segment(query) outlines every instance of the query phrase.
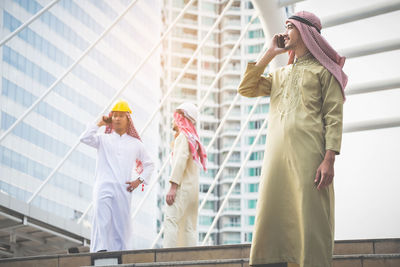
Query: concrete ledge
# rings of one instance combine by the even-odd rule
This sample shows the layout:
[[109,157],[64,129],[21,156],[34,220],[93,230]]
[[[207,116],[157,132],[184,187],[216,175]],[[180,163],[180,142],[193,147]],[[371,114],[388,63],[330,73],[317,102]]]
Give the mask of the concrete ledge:
[[378,240],[374,241],[374,253],[378,254],[387,253],[400,253],[400,240],[398,239],[389,240],[391,239],[387,240]]
[[[168,262],[148,263],[129,264],[111,265],[106,266],[109,267],[150,267],[155,266],[153,267],[160,266],[216,266],[214,265],[222,266],[239,267],[243,267],[248,265],[249,259],[221,259],[219,260],[205,260],[183,261],[172,261]],[[95,267],[93,266],[82,266],[85,267]]]
[[341,255],[333,257],[333,267],[396,267],[400,266],[400,254],[370,254],[368,255]]
[[336,255],[332,258],[335,260],[348,259],[384,259],[382,258],[391,259],[400,259],[400,254],[358,254],[354,255]]
[[156,252],[156,262],[174,261],[197,260],[227,259],[244,258],[249,258],[249,249],[245,248],[250,248],[250,244],[245,245],[222,245],[224,246],[197,247],[178,249],[180,248],[168,249],[161,249]]
[[343,240],[335,241],[334,250],[334,255],[362,254],[393,254],[400,253],[400,238],[387,238],[385,239],[375,239],[353,240]]
[[[133,266],[137,267],[156,266],[189,266],[214,266],[209,264],[211,263],[218,266],[247,267],[248,263],[250,244],[241,244],[237,245],[204,246],[177,248],[155,249],[122,251],[95,253],[84,253],[64,255],[55,255],[4,259],[0,260],[0,267],[6,266],[11,267],[40,266],[64,267],[81,266],[89,266],[93,264],[93,259],[108,258],[119,258],[122,265],[118,266]],[[396,252],[400,247],[400,239],[378,239],[376,240],[351,240],[337,241],[335,245],[337,251],[342,254],[335,253],[333,260],[333,267],[361,267],[400,266],[400,251]],[[56,265],[45,265],[49,263]],[[388,265],[381,265],[384,263]]]

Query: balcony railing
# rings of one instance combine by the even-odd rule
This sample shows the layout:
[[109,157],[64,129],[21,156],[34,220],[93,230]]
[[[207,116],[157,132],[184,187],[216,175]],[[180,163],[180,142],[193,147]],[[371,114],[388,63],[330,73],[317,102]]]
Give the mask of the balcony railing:
[[222,227],[227,227],[240,228],[241,227],[241,223],[226,223],[222,225],[224,226]]

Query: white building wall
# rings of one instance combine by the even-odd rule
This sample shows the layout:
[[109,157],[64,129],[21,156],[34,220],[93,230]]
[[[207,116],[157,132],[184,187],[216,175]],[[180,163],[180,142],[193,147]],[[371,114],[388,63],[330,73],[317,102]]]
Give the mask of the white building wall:
[[[77,140],[87,124],[94,121],[113,95],[125,82],[151,48],[159,39],[161,28],[161,0],[138,1],[119,24],[112,29],[65,79],[42,102],[1,144],[0,173],[0,192],[22,200],[26,201]],[[114,1],[97,1],[92,0],[78,1],[61,0],[27,28],[0,48],[1,64],[0,129],[2,133],[53,83],[112,22],[125,8],[131,1],[124,0]],[[76,221],[90,203],[96,161],[96,150],[81,144],[31,204],[62,217]],[[152,57],[129,85],[122,96],[129,102],[133,111],[132,117],[139,132],[160,100],[160,50],[157,50]],[[34,0],[30,1],[8,0],[0,3],[1,40],[51,1],[49,0]],[[153,193],[135,220],[132,247],[139,248],[149,247],[156,234],[156,193]],[[144,143],[153,159],[157,163],[159,142],[157,115],[142,137]],[[133,198],[133,208],[135,208],[145,192],[138,191]],[[91,214],[82,222],[90,228]]]

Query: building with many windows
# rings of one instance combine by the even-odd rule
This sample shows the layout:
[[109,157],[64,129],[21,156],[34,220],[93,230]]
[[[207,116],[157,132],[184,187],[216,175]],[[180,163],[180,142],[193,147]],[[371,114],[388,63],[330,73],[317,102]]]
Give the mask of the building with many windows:
[[[97,119],[110,100],[125,83],[147,53],[158,41],[161,29],[161,3],[155,0],[137,2],[128,12],[83,59],[15,128],[0,144],[0,193],[5,213],[17,210],[11,203],[17,202],[22,218],[36,218],[41,224],[55,226],[87,240],[91,219],[90,211],[79,226],[77,222],[91,203],[93,181],[96,162],[96,150],[82,144],[77,147],[39,193],[30,201],[34,193],[79,139],[87,124]],[[130,4],[129,0],[108,1],[100,0],[77,1],[71,0],[61,0],[0,48],[1,68],[0,122],[2,134],[61,76]],[[128,86],[122,95],[131,105],[133,112],[132,116],[137,128],[141,129],[159,101],[160,93],[159,77],[160,73],[159,52],[158,50]],[[0,35],[2,39],[12,32],[51,2],[50,0],[8,0],[0,2]],[[137,247],[148,247],[156,232],[154,217],[156,197],[154,192],[135,221],[135,240],[141,239],[141,245],[131,243]],[[158,119],[155,119],[142,137],[150,155],[157,161],[159,137],[157,133]],[[35,240],[35,234],[27,235],[22,228],[13,232],[15,244],[29,244],[30,238]],[[12,253],[23,255],[34,254],[35,248],[31,247],[17,251],[3,247],[5,255]],[[6,243],[10,240],[11,231],[0,230],[0,239]],[[138,191],[134,197],[136,201],[143,193]],[[64,247],[60,242],[56,247]]]
[[[219,178],[217,186],[199,214],[199,243],[203,240],[243,161],[268,111],[269,98],[263,98],[247,126],[245,121],[255,101],[241,97],[234,106],[217,139],[208,150],[208,172],[201,172],[200,185],[200,201],[202,201],[213,180],[232,146],[241,127],[246,127],[244,134],[239,140]],[[176,86],[163,111],[162,126],[170,129],[173,110],[184,101],[190,101],[199,105],[221,68],[255,11],[250,1],[235,1],[205,43],[183,77]],[[248,62],[256,59],[264,45],[264,36],[261,24],[257,18],[252,24],[218,80],[200,110],[200,119],[198,123],[199,134],[205,146],[209,145],[220,123],[236,95],[241,76]],[[251,156],[250,160],[225,208],[217,225],[213,230],[209,244],[230,244],[251,242],[262,157],[266,138],[265,131]],[[162,61],[164,73],[162,82],[164,94],[179,75],[219,16],[223,11],[229,1],[216,1],[208,0],[195,2],[177,23],[172,33],[165,43]],[[170,25],[189,0],[165,0],[163,18],[165,26]],[[170,150],[170,142],[166,142],[160,153],[165,159],[168,155]],[[160,190],[158,203],[161,210],[164,200],[165,190]],[[166,170],[160,185],[163,189],[167,183],[169,170]],[[164,131],[164,138],[171,141],[172,131]],[[163,218],[161,212],[158,219],[159,227]]]
[[[17,126],[0,144],[0,255],[5,257],[48,253],[73,246],[88,245],[91,212],[83,216],[90,206],[96,154],[94,150],[80,144],[56,172],[51,173],[75,145],[86,124],[94,120],[135,70],[150,49],[189,1],[185,0],[81,0],[60,0],[30,25],[0,47],[1,92],[0,97],[0,136],[71,66],[129,4],[136,2],[127,14]],[[237,88],[248,61],[254,61],[264,48],[264,32],[258,19],[244,32],[255,11],[252,2],[268,6],[269,1],[235,0],[211,34],[179,82],[174,83],[230,1],[226,0],[201,0],[194,3],[174,27],[170,35],[128,86],[122,96],[131,103],[135,125],[140,131],[167,91],[173,89],[161,111],[142,137],[152,157],[159,163],[167,162],[172,140],[171,120],[175,107],[184,101],[202,104],[198,129],[203,142],[208,149],[208,171],[200,175],[200,201],[204,198],[214,178],[219,175],[218,183],[199,215],[199,242],[204,239],[269,110],[269,98],[262,98],[248,124],[247,118],[256,100],[241,97],[236,101]],[[398,87],[398,71],[393,64],[398,58],[399,31],[383,30],[387,24],[398,20],[399,8],[395,2],[370,0],[352,4],[341,0],[344,14],[336,13],[338,2],[309,1],[277,1],[280,5],[293,4],[278,11],[310,10],[322,18],[323,34],[341,54],[347,57],[345,71],[350,76],[345,118],[344,153],[338,158],[337,167],[335,186],[338,191],[336,225],[338,239],[383,238],[397,236],[399,216],[393,216],[397,201],[398,176],[395,170],[398,147],[398,104],[399,94]],[[264,129],[218,222],[212,231],[210,244],[251,243],[266,133]],[[162,173],[158,189],[151,194],[135,221],[135,248],[148,248],[161,228],[169,168]],[[5,37],[53,1],[49,0],[5,0],[0,2],[0,40]],[[228,67],[219,73],[241,34],[245,34],[238,49],[229,60]],[[232,109],[215,142],[211,143],[218,127],[232,104]],[[147,190],[135,191],[133,209]],[[212,87],[206,101],[202,101],[218,74],[222,75]],[[280,22],[271,17],[263,16],[268,25]],[[33,194],[51,176],[38,195]],[[278,12],[264,8],[262,14]],[[245,133],[236,141],[241,127]],[[385,179],[377,184],[376,177]],[[229,160],[224,164],[225,158],[231,153]]]

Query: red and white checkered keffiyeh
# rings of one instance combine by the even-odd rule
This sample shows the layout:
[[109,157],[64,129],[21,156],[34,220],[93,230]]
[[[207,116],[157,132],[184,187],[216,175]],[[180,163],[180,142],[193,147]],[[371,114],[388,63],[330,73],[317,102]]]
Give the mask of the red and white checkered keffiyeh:
[[206,171],[207,156],[204,148],[197,133],[196,129],[191,121],[187,118],[181,114],[176,111],[173,116],[176,124],[178,127],[180,132],[183,132],[187,138],[192,156],[194,161],[201,167]]
[[[126,112],[127,117],[128,119],[128,123],[127,134],[135,138],[136,138],[141,141],[141,139],[137,131],[134,126],[132,119],[129,113],[130,112]],[[107,124],[105,131],[106,134],[108,134],[112,132],[113,131],[112,124]],[[109,117],[112,117],[112,112],[110,112]]]

